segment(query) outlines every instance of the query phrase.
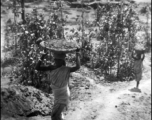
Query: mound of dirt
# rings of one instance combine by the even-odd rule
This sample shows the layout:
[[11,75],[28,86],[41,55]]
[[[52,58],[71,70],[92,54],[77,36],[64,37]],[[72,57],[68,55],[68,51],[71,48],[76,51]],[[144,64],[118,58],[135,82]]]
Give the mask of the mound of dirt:
[[41,92],[43,91],[38,90],[35,88],[28,86],[17,85],[13,85],[8,88],[2,88],[1,91],[1,115],[6,115],[11,117],[20,116],[24,116],[29,117],[39,115],[50,115],[52,110],[53,102],[53,98],[51,95]]

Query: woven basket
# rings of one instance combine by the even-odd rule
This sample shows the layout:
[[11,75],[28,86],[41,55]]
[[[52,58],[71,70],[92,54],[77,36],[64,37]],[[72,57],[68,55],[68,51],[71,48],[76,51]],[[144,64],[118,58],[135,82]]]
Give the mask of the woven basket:
[[77,50],[77,48],[81,48],[80,47],[76,42],[72,41],[68,41],[64,39],[59,39],[55,40],[51,40],[46,42],[44,40],[42,45],[42,43],[40,44],[41,46],[46,48],[47,49],[48,49],[53,52],[60,53],[68,53],[73,52]]
[[138,53],[142,54],[146,51],[145,50],[144,46],[140,44],[136,44],[134,47],[134,50]]

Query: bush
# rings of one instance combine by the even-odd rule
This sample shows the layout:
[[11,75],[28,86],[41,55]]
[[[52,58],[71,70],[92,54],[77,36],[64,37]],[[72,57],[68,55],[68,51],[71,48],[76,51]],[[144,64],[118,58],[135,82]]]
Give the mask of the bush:
[[[38,88],[46,86],[44,82],[43,84],[42,78],[43,80],[46,76],[44,72],[37,71],[36,72],[35,67],[39,59],[44,52],[48,52],[49,54],[45,60],[43,62],[44,65],[48,65],[53,62],[52,56],[50,52],[50,51],[47,50],[38,45],[40,39],[46,41],[54,39],[61,39],[64,37],[63,34],[62,24],[64,24],[57,14],[55,13],[51,13],[50,18],[46,20],[45,20],[43,15],[38,13],[36,8],[32,10],[34,11],[31,14],[27,14],[25,19],[27,23],[23,24],[22,22],[17,23],[15,27],[16,31],[18,31],[16,38],[17,40],[17,44],[12,45],[11,43],[6,45],[8,46],[5,49],[5,51],[9,51],[15,48],[15,52],[13,53],[13,57],[17,57],[20,61],[18,64],[19,69],[13,72],[19,77],[22,84],[26,85],[30,85],[34,86]],[[9,39],[15,34],[14,31],[14,23],[9,23],[7,26],[6,32],[6,36],[8,41],[12,41]],[[67,61],[73,63],[75,56],[69,54],[67,58]],[[77,39],[80,35],[78,34],[74,34],[71,38],[73,41],[74,35]],[[87,43],[83,45],[85,47],[89,44]]]
[[[98,13],[97,23],[99,31],[98,38],[101,42],[101,44],[98,49],[96,58],[97,56],[98,63],[96,63],[101,70],[101,72],[107,76],[112,75],[112,74],[116,76],[118,80],[125,80],[129,77],[131,79],[133,75],[131,69],[132,67],[130,63],[132,62],[131,57],[130,59],[130,54],[132,51],[135,43],[136,38],[136,34],[139,29],[138,22],[139,24],[139,19],[136,13],[133,9],[133,7],[123,4],[122,5],[113,7],[107,5],[107,6],[102,7],[97,11]],[[114,73],[113,70],[117,70]],[[108,13],[107,11],[108,8]]]
[[[48,50],[41,48],[38,44],[39,39],[46,40],[59,39],[63,37],[70,40],[75,40],[82,45],[81,51],[82,55],[81,60],[84,65],[89,62],[91,67],[100,69],[100,73],[106,76],[110,75],[114,76],[119,80],[131,80],[133,76],[132,65],[132,60],[129,54],[132,52],[134,45],[136,41],[136,33],[142,29],[140,25],[138,16],[134,10],[133,6],[127,6],[123,4],[122,6],[109,6],[109,5],[102,7],[99,11],[98,21],[88,22],[83,16],[84,13],[82,13],[82,17],[83,21],[78,16],[77,22],[81,22],[77,29],[70,30],[74,35],[68,35],[64,36],[63,33],[62,25],[65,25],[66,20],[60,19],[58,15],[54,13],[49,13],[51,14],[49,19],[45,20],[43,15],[38,13],[37,9],[33,9],[32,13],[26,15],[26,24],[19,23],[15,26],[13,23],[9,23],[6,34],[8,41],[14,34],[14,29],[18,31],[17,37],[17,45],[14,45],[16,54],[13,55],[21,60],[18,66],[22,66],[20,70],[16,72],[20,77],[23,84],[28,85],[32,85],[37,87],[41,87],[43,83],[42,79],[46,77],[45,73],[36,71],[35,68],[36,64],[42,53]],[[97,34],[98,39],[101,43],[95,50],[91,42],[92,38]],[[50,52],[43,64],[48,65],[54,61]],[[70,53],[67,57],[67,62],[73,63],[75,56]],[[90,28],[87,34],[85,30],[89,26],[94,27],[98,27],[97,31]],[[13,46],[8,44],[8,49]]]

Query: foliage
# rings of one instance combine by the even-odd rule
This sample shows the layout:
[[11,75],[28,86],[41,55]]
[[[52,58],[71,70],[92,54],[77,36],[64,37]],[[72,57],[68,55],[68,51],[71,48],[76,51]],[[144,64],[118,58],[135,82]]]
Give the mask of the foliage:
[[[128,77],[132,77],[132,71],[130,70],[132,67],[130,63],[132,62],[131,57],[130,59],[130,54],[133,48],[136,39],[135,34],[136,36],[137,31],[139,31],[139,19],[136,13],[133,9],[133,6],[130,6],[123,4],[122,5],[113,7],[108,6],[100,7],[100,10],[97,11],[99,16],[98,15],[97,23],[99,30],[98,41],[99,39],[101,43],[97,51],[98,52],[97,59],[98,68],[100,68],[102,73],[106,75],[115,74],[119,80],[123,80]],[[107,7],[109,12],[106,11]]]
[[145,6],[141,8],[140,11],[141,14],[145,14],[149,13],[150,9],[150,7],[149,6]]
[[15,65],[20,61],[18,59],[14,58],[6,58],[3,60],[1,60],[1,67],[3,68],[7,67],[11,65]]
[[[38,87],[40,84],[40,80],[42,77],[42,72],[35,71],[35,66],[42,53],[44,52],[44,49],[38,46],[37,43],[38,38],[40,38],[44,40],[48,40],[52,39],[59,38],[61,37],[60,26],[57,25],[59,21],[58,17],[54,14],[53,14],[49,17],[53,19],[50,20],[50,18],[48,21],[44,20],[44,16],[42,14],[38,14],[36,9],[33,9],[33,13],[31,14],[27,14],[26,17],[26,24],[22,24],[21,22],[15,25],[18,32],[16,36],[17,36],[17,42],[18,44],[14,46],[11,44],[10,46],[8,43],[7,47],[5,47],[4,51],[8,51],[13,48],[16,47],[15,52],[13,55],[13,57],[15,57],[19,58],[20,61],[18,65],[22,67],[21,68],[18,72],[18,78],[19,76],[22,80],[23,84],[29,84],[29,83]],[[11,23],[7,26],[6,33],[6,37],[10,37],[8,39],[9,41],[11,36],[8,34],[11,33],[13,34],[11,35],[15,35],[13,27],[14,29],[13,23]],[[52,62],[51,56],[52,55],[48,56],[48,61],[45,61],[44,64],[48,64],[48,63]]]
[[[133,77],[132,64],[132,60],[130,54],[136,41],[136,33],[142,29],[139,23],[139,19],[135,11],[133,6],[127,6],[123,4],[116,6],[112,6],[108,5],[101,7],[98,11],[98,17],[95,21],[91,22],[85,19],[83,16],[85,13],[83,11],[81,16],[77,16],[76,20],[79,24],[77,28],[74,28],[69,31],[73,34],[70,35],[64,31],[63,27],[66,23],[65,19],[60,17],[60,8],[55,12],[51,12],[49,19],[46,19],[43,14],[39,14],[36,7],[31,14],[27,14],[25,18],[26,22],[24,25],[22,22],[15,24],[10,22],[7,26],[6,33],[6,39],[9,41],[12,36],[16,35],[17,44],[11,45],[8,44],[5,50],[9,50],[15,47],[14,57],[18,58],[21,61],[17,64],[21,68],[14,73],[21,79],[21,83],[25,85],[32,85],[36,87],[47,87],[49,86],[42,82],[46,75],[40,71],[36,71],[35,68],[36,64],[43,53],[48,51],[42,48],[38,45],[40,39],[45,41],[55,39],[62,38],[64,37],[69,40],[75,40],[82,45],[81,51],[82,55],[81,60],[83,64],[90,62],[90,65],[93,69],[96,68],[100,69],[100,74],[104,74],[104,76],[110,76],[108,75],[116,76],[118,80],[131,80]],[[53,61],[51,53],[48,50],[49,54],[42,64],[46,65],[53,64]],[[74,63],[75,56],[72,54],[67,54],[67,62]],[[92,41],[96,36],[100,43],[97,47],[92,45]],[[97,28],[96,30],[91,28]],[[90,29],[87,32],[86,29]],[[14,29],[16,30],[14,33]]]
[[[48,65],[52,63],[53,64],[52,54],[47,50],[38,45],[40,39],[46,41],[56,39],[60,39],[64,37],[62,25],[64,25],[64,21],[66,21],[59,17],[60,12],[60,8],[58,12],[50,13],[50,18],[46,20],[44,16],[43,15],[38,13],[37,9],[35,8],[31,14],[26,14],[26,23],[24,24],[21,22],[15,24],[10,21],[9,20],[7,25],[6,32],[6,40],[11,42],[11,37],[15,35],[16,36],[17,44],[7,44],[9,43],[8,41],[5,47],[4,51],[6,52],[11,50],[14,49],[13,57],[15,57],[19,59],[18,66],[19,69],[15,69],[18,71],[14,71],[16,77],[17,75],[21,82],[21,83],[25,85],[32,85],[39,88],[39,87],[44,88],[48,87],[49,86],[44,83],[43,84],[43,79],[45,76],[44,72],[38,71],[35,70],[35,67],[42,54],[45,52],[49,53],[47,57],[43,62],[44,65]],[[67,61],[72,62],[73,62],[74,58],[74,57],[69,54],[67,57]],[[71,37],[67,36],[67,39]],[[15,31],[16,29],[17,33]],[[73,39],[73,37],[70,38]],[[7,39],[8,36],[8,40]]]

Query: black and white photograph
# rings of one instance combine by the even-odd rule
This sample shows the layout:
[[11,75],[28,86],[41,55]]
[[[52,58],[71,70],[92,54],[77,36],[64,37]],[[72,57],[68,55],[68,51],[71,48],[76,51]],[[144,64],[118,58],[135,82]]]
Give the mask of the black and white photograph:
[[151,0],[1,0],[1,87],[1,120],[151,120],[151,44]]

